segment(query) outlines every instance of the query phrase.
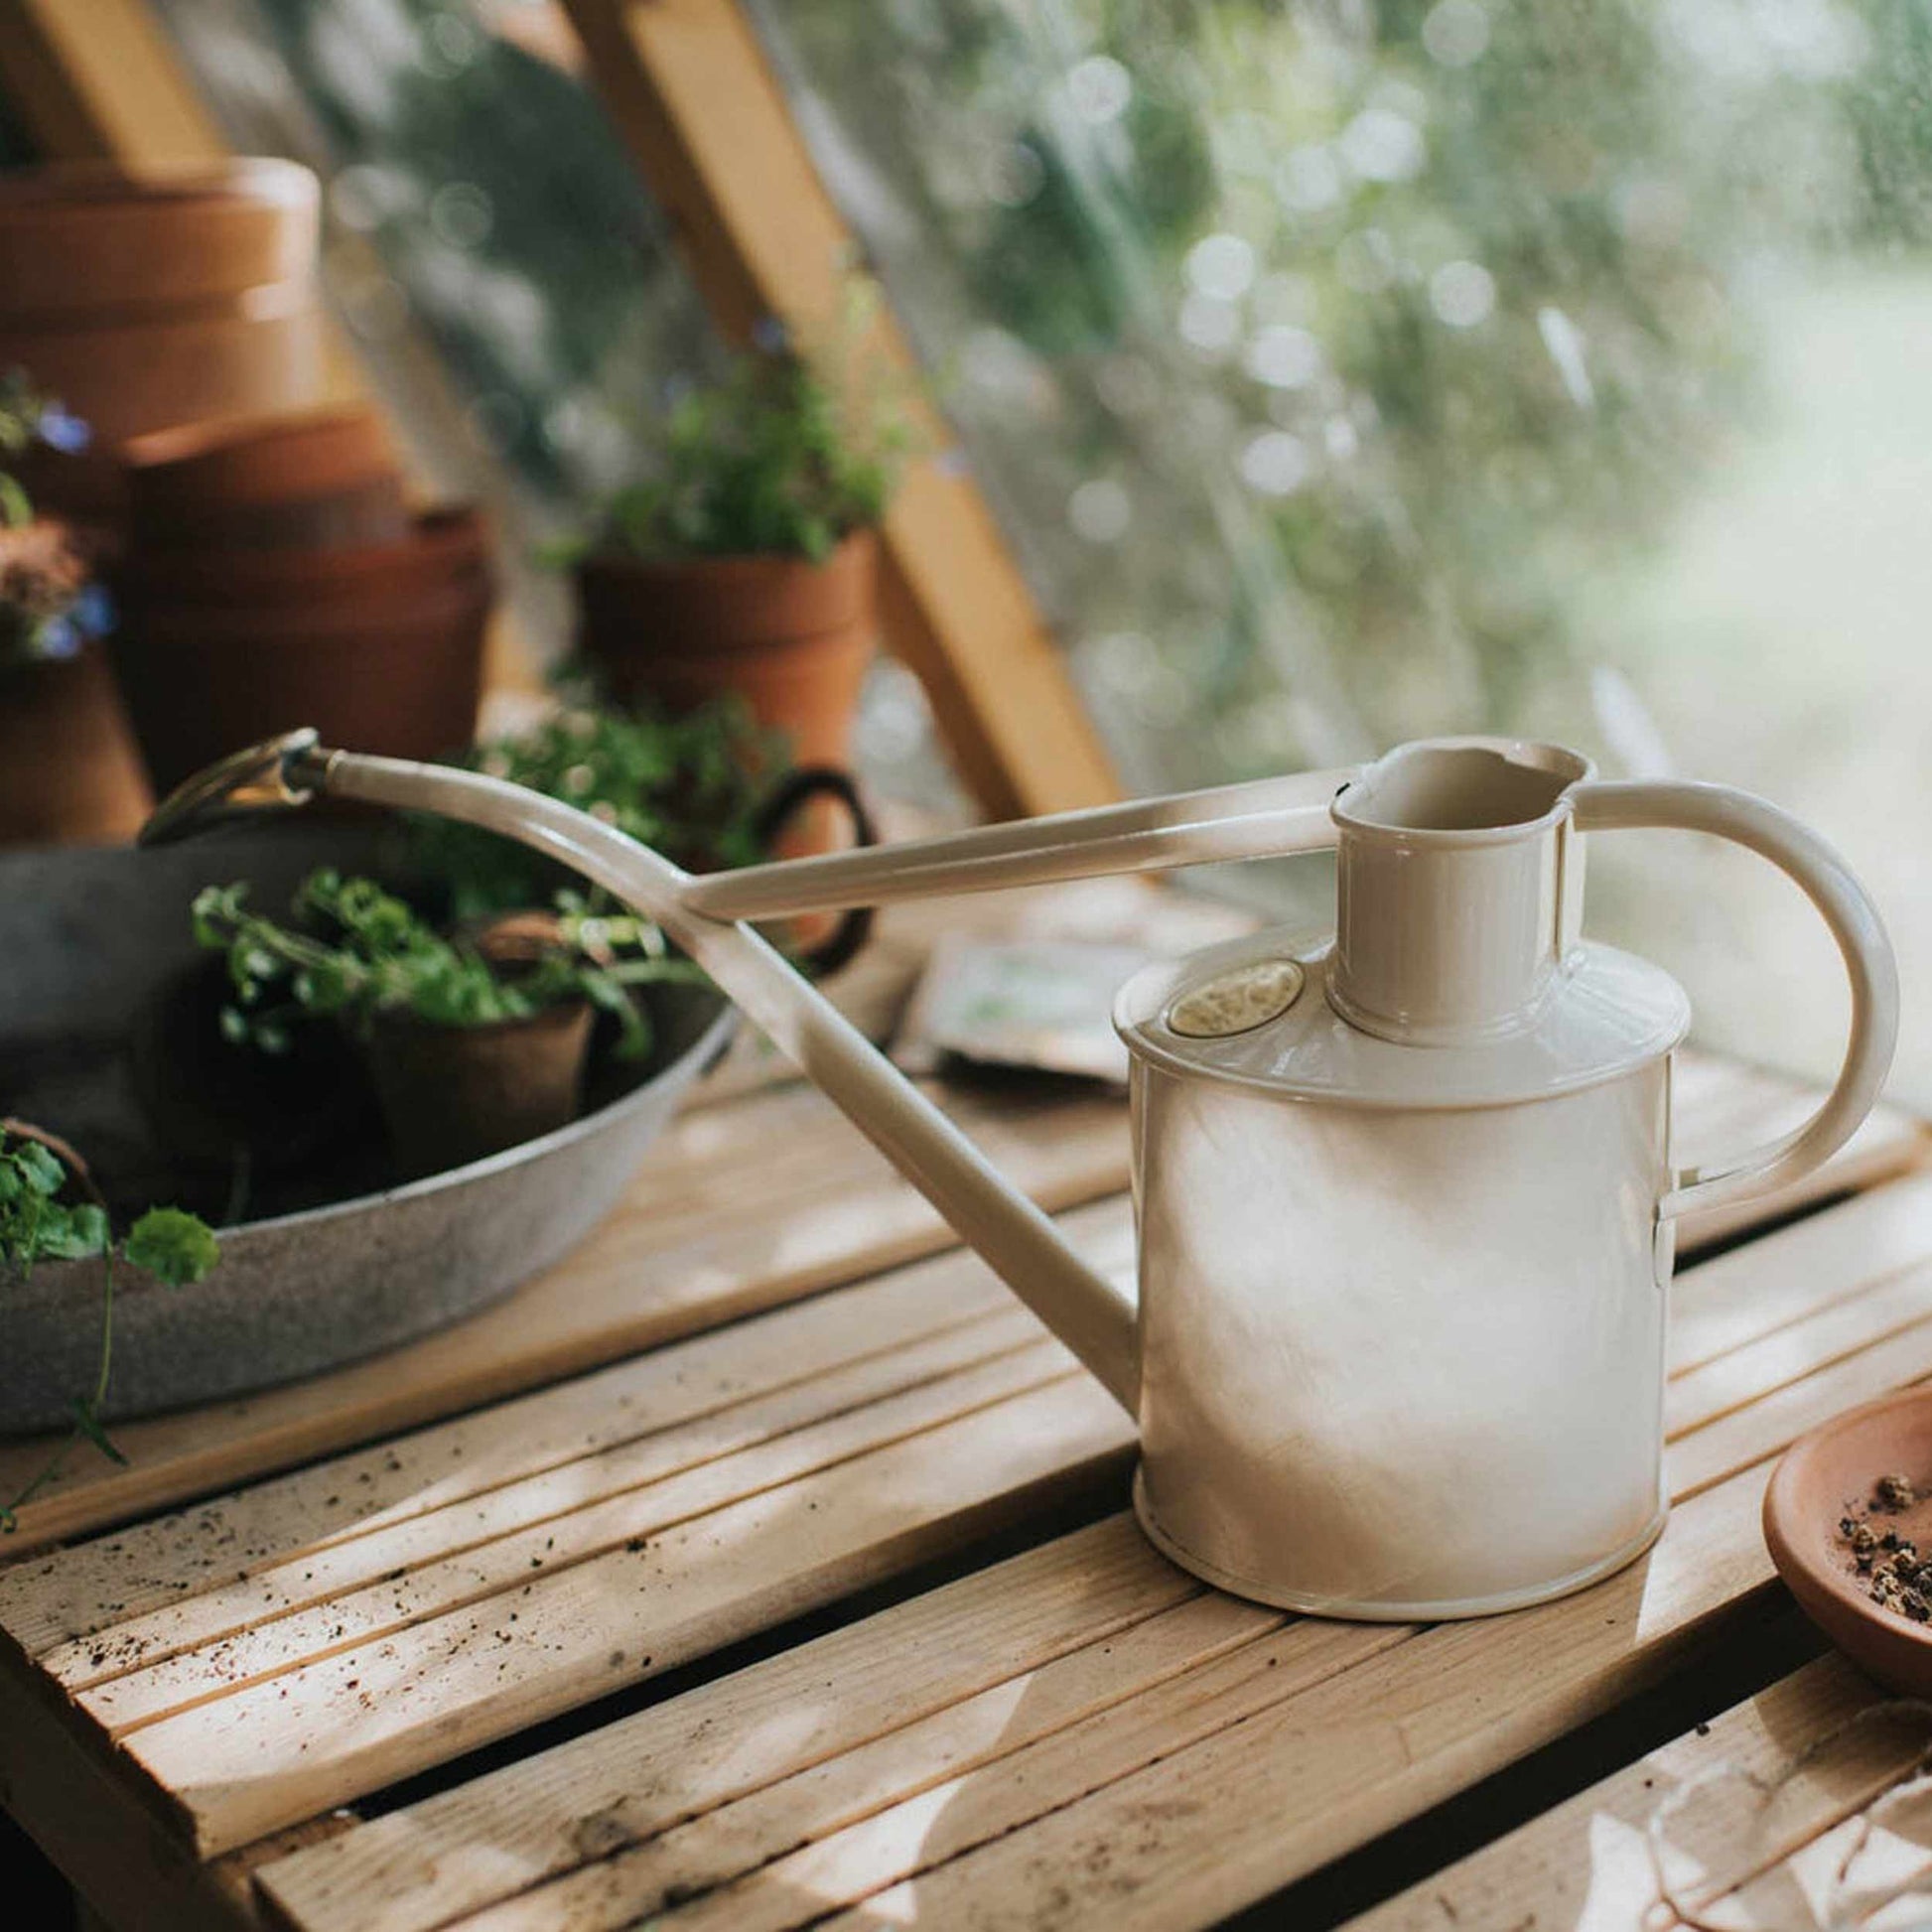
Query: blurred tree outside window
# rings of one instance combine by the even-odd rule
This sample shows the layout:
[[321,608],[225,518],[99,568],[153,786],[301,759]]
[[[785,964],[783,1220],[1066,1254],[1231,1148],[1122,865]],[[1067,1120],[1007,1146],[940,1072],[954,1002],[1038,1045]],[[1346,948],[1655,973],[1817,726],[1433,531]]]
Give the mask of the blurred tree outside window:
[[[1902,941],[1909,1013],[1932,996],[1932,898],[1923,890],[1932,659],[1919,643],[1932,558],[1932,0],[747,0],[826,180],[875,259],[1135,790],[1345,760],[1421,732],[1518,729],[1582,744],[1612,773],[1667,769],[1755,785],[1818,822],[1870,880]],[[634,429],[711,353],[703,322],[647,198],[584,84],[559,10],[538,0],[159,0],[230,125],[325,169],[338,301],[362,339],[433,345],[412,393],[446,384],[442,439],[493,454],[533,528],[566,524],[624,467]],[[1834,954],[1795,896],[1761,870],[1680,838],[1593,841],[1598,928],[1661,957],[1691,984],[1708,1038],[1822,1069],[1843,1025]],[[1932,1102],[1932,1030],[1907,1027],[1905,1090]],[[879,708],[899,757],[919,743],[916,705]]]
[[[1932,918],[1921,830],[1932,820],[1932,657],[1921,643],[1932,580],[1932,4],[1911,0],[751,0],[822,171],[877,257],[1136,788],[1190,784],[1345,759],[1424,732],[1517,730],[1579,743],[1612,775],[1671,770],[1757,786],[1819,823],[1869,880],[1900,939],[1908,995],[1901,1090],[1931,1099]],[[1680,837],[1593,840],[1595,926],[1668,962],[1693,988],[1704,1037],[1822,1072],[1835,1060],[1846,1009],[1835,953],[1799,896],[1762,866]]]

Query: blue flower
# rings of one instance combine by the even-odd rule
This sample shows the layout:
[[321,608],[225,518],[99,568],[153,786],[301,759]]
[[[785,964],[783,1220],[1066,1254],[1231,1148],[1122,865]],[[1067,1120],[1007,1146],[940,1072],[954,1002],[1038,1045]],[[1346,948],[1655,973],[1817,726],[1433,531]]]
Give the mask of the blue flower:
[[49,620],[40,628],[34,640],[36,647],[42,656],[52,659],[65,659],[73,657],[81,648],[84,640],[80,630],[70,618],[64,615]]
[[89,583],[78,594],[69,614],[72,621],[86,638],[98,638],[113,629],[117,616],[114,600],[105,586],[98,583]]
[[42,410],[36,425],[36,432],[44,443],[63,454],[75,455],[87,449],[91,441],[91,430],[87,423],[57,404],[51,404]]

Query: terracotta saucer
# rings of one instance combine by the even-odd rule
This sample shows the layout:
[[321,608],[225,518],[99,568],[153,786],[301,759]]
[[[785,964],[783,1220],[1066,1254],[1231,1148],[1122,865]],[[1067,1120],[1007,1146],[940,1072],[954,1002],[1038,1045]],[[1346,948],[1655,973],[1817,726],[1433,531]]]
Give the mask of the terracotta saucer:
[[[1903,1695],[1932,1698],[1932,1622],[1918,1623],[1870,1598],[1868,1579],[1858,1575],[1854,1552],[1838,1526],[1847,1516],[1913,1542],[1922,1556],[1932,1555],[1932,1387],[1914,1387],[1849,1411],[1803,1437],[1782,1457],[1768,1486],[1763,1509],[1763,1530],[1775,1566],[1800,1605],[1826,1636],[1871,1677]],[[1885,1511],[1873,1505],[1874,1486],[1881,1476],[1897,1473],[1911,1480],[1921,1499],[1901,1510]]]

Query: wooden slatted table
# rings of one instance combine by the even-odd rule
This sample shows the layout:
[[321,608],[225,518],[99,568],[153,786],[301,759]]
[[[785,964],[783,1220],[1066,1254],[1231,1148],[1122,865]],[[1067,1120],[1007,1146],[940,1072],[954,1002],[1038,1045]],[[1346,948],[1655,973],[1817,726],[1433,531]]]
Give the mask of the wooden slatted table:
[[[629,1926],[1204,1926],[1277,1892],[1720,1650],[1747,1651],[1778,1600],[1756,1526],[1767,1459],[1815,1420],[1932,1368],[1932,1185],[1917,1125],[1888,1112],[1799,1194],[1687,1230],[1671,1342],[1671,1525],[1646,1561],[1588,1592],[1515,1616],[1425,1629],[1302,1620],[1216,1594],[1155,1556],[1124,1511],[1131,1436],[1109,1400],[815,1094],[757,1086],[687,1113],[611,1224],[566,1265],[465,1327],[310,1384],[123,1431],[130,1466],[79,1465],[29,1511],[0,1571],[0,1799],[112,1927],[270,1926],[329,1932]],[[1131,1270],[1124,1107],[1087,1090],[939,1089],[940,1095],[1100,1267]],[[1808,1104],[1786,1081],[1687,1055],[1677,1089],[1683,1152],[1743,1144]],[[1591,1796],[1490,1850],[1512,1876],[1449,1874],[1473,1898],[1568,1885]],[[1775,1694],[1821,1725],[1868,1694],[1834,1664]],[[1375,1926],[1465,1923],[1396,1899]],[[41,1450],[0,1447],[0,1485]]]

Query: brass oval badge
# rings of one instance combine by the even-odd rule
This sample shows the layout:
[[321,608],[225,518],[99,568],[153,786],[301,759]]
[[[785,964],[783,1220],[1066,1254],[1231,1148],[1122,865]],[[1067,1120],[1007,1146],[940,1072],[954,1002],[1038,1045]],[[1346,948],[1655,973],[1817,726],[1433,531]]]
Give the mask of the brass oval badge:
[[1274,1020],[1291,1007],[1303,988],[1306,976],[1302,965],[1291,959],[1274,958],[1250,963],[1226,972],[1182,995],[1169,1010],[1166,1023],[1171,1032],[1189,1038],[1218,1038],[1245,1033]]

